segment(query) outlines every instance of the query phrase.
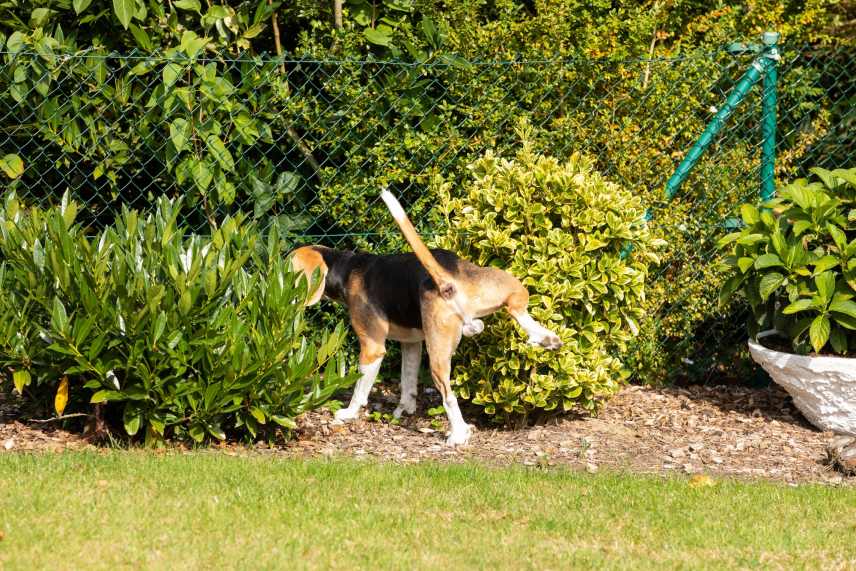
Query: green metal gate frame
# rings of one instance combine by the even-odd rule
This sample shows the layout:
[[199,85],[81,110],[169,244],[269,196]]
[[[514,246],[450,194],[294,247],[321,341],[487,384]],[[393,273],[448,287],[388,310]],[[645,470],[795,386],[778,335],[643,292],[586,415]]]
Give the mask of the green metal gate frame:
[[672,200],[696,163],[730,116],[752,88],[763,76],[762,115],[762,145],[760,195],[763,202],[773,198],[775,191],[774,172],[775,168],[777,86],[777,63],[781,59],[778,49],[780,34],[774,31],[767,31],[762,34],[762,44],[751,44],[735,43],[728,46],[727,51],[735,56],[753,53],[757,55],[748,69],[735,86],[723,105],[716,113],[666,184],[665,195],[667,200]]

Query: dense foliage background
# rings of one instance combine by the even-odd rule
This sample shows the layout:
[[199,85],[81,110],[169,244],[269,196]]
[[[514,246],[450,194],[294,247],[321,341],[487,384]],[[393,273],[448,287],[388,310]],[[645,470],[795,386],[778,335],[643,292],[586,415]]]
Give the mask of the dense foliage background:
[[698,0],[606,1],[460,1],[378,0],[213,2],[197,0],[0,0],[0,119],[4,180],[24,198],[56,203],[67,188],[84,203],[77,220],[93,231],[110,223],[123,204],[149,209],[161,195],[184,197],[188,206],[181,218],[192,229],[213,232],[227,216],[243,212],[290,240],[316,241],[388,252],[403,245],[376,196],[381,185],[391,185],[426,236],[445,236],[444,199],[429,182],[439,173],[450,186],[450,200],[463,196],[471,181],[466,167],[490,148],[504,154],[517,144],[513,128],[522,117],[530,121],[534,149],[562,159],[576,150],[594,158],[594,168],[640,197],[654,211],[653,233],[670,243],[652,277],[639,339],[628,349],[632,371],[648,382],[725,370],[720,365],[733,362],[735,308],[718,306],[714,284],[722,280],[714,246],[735,203],[757,192],[758,142],[757,93],[750,97],[671,204],[662,202],[663,184],[749,61],[721,52],[723,43],[756,40],[764,29],[782,33],[778,178],[802,174],[806,165],[837,167],[853,152],[854,101],[853,1],[711,2]]

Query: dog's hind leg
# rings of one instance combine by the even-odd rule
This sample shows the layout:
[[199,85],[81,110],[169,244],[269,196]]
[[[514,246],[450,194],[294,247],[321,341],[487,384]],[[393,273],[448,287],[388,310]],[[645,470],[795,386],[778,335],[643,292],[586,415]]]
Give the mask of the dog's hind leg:
[[464,421],[455,395],[450,385],[451,359],[460,341],[462,333],[462,319],[451,310],[446,302],[440,298],[436,291],[428,291],[423,294],[422,310],[423,326],[432,379],[443,400],[443,404],[450,426],[450,432],[446,443],[451,446],[468,444],[473,428]]
[[335,419],[340,421],[351,420],[357,417],[361,408],[367,404],[369,394],[378,374],[385,352],[385,342],[388,329],[388,323],[369,313],[352,310],[351,315],[353,328],[358,336],[360,345],[359,368],[361,375],[355,385],[352,397],[348,407],[335,411]]
[[413,414],[416,409],[416,403],[418,376],[422,350],[422,343],[421,341],[413,343],[401,343],[402,355],[401,386],[400,402],[393,413],[394,418],[399,418],[404,414]]

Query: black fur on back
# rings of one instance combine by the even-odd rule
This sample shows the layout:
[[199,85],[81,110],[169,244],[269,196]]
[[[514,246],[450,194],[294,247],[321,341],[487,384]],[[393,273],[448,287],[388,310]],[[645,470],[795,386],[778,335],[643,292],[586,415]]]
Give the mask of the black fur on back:
[[[348,280],[354,272],[359,273],[369,301],[392,323],[400,327],[422,329],[420,302],[420,292],[437,288],[427,272],[413,253],[389,255],[376,255],[360,252],[343,251],[317,247],[328,268],[325,286],[325,295],[337,301],[346,302],[345,290]],[[440,265],[454,277],[463,271],[462,260],[451,251],[440,249],[431,249],[432,253]]]

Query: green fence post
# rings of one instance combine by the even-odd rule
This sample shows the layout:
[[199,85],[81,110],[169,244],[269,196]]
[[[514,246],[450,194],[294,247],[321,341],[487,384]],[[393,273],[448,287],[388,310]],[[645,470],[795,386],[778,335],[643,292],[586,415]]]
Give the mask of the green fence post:
[[667,183],[665,193],[668,200],[673,198],[691,170],[713,139],[719,132],[727,119],[752,87],[761,77],[767,67],[766,58],[760,57],[755,59],[750,67],[734,88],[724,104],[707,126],[702,134],[685,157]]
[[761,167],[761,197],[763,201],[771,200],[775,193],[775,163],[777,107],[777,62],[780,58],[777,47],[777,43],[780,36],[777,32],[765,32],[762,37],[765,48],[763,55],[767,62],[766,72],[764,77],[762,107],[762,138],[763,136]]

